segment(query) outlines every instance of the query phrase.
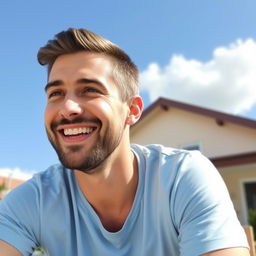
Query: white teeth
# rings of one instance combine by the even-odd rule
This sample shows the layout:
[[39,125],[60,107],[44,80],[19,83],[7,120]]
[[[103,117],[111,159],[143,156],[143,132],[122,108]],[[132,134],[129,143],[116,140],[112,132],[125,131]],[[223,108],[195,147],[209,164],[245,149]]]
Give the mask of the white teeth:
[[93,128],[84,127],[82,128],[78,128],[70,129],[72,128],[66,129],[64,129],[64,135],[73,135],[84,134],[88,134],[92,132],[93,130]]

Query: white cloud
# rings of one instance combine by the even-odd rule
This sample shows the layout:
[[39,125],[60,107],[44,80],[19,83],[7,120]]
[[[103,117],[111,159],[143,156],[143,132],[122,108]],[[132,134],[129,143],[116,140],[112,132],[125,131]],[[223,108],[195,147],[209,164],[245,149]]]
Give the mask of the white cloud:
[[8,178],[13,178],[23,180],[27,180],[32,177],[32,175],[36,172],[34,171],[25,171],[18,168],[12,168],[14,169],[8,168],[0,168],[0,176]]
[[249,110],[256,102],[256,42],[251,39],[243,40],[239,40],[226,47],[219,47],[214,50],[212,59],[207,62],[202,62],[198,60],[189,60],[181,55],[173,55],[170,59],[169,64],[164,67],[160,67],[157,63],[152,63],[140,74],[141,90],[148,93],[150,100],[153,101],[161,96],[175,100],[184,102],[235,114],[240,114]]

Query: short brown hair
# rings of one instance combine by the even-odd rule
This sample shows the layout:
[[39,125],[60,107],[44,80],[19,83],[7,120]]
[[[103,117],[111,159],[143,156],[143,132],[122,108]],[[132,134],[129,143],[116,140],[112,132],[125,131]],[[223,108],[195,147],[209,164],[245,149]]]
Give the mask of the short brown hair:
[[120,87],[120,95],[122,100],[126,100],[135,95],[138,94],[138,70],[136,66],[132,61],[128,55],[116,45],[108,40],[90,31],[85,29],[81,29],[69,28],[68,30],[58,33],[53,40],[49,40],[47,44],[43,47],[39,49],[37,57],[38,61],[41,65],[47,65],[48,71],[48,76],[56,59],[60,56],[66,54],[75,53],[81,51],[86,51],[105,54],[106,55],[112,57],[114,66],[113,71],[113,77]]

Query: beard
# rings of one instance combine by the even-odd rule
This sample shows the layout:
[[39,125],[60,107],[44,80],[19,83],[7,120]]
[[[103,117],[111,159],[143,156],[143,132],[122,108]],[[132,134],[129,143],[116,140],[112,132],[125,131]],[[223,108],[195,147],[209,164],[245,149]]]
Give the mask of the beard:
[[[105,132],[104,136],[99,138],[95,145],[89,150],[85,153],[83,153],[83,145],[73,146],[69,146],[67,151],[62,147],[56,136],[50,134],[50,132],[46,127],[46,132],[49,140],[51,144],[55,150],[62,165],[67,168],[76,170],[81,171],[88,174],[93,173],[96,168],[104,163],[104,162],[111,154],[117,147],[120,143],[122,135],[122,129],[117,129],[120,131],[118,135],[114,136],[113,128],[108,127]],[[77,118],[71,121],[63,119],[59,122],[53,122],[51,126],[51,131],[55,131],[55,129],[58,125],[69,124],[80,124],[86,122],[93,122],[101,125],[101,121],[97,119],[90,120],[82,118]],[[75,157],[80,154],[79,160]]]

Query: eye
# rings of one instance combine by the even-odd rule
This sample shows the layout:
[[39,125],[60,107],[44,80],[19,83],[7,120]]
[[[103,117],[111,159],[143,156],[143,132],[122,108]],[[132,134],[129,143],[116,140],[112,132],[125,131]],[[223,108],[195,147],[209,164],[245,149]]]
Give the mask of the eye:
[[101,94],[101,91],[94,87],[87,87],[83,89],[83,92],[86,93],[97,93]]
[[62,91],[58,90],[54,90],[56,91],[49,92],[48,95],[48,99],[52,99],[50,98],[61,96],[63,94]]

